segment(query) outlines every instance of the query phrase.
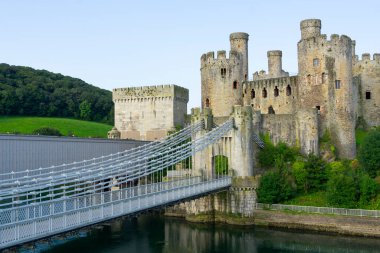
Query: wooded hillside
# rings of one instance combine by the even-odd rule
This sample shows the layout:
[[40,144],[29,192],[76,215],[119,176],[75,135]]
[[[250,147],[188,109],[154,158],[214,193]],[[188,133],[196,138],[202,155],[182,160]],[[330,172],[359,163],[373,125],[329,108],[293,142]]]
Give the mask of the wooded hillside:
[[40,116],[74,118],[97,121],[107,123],[113,125],[113,111],[112,92],[91,85],[79,79],[54,73],[44,70],[36,70],[30,67],[14,66],[6,64],[0,64],[0,115],[17,115]]

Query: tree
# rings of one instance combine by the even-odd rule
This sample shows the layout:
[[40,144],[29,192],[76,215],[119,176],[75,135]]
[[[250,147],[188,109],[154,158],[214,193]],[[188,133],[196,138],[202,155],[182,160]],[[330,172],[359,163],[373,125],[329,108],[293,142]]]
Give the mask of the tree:
[[259,201],[263,203],[273,204],[274,203],[278,203],[284,200],[290,199],[294,195],[294,191],[286,175],[281,173],[277,170],[278,171],[270,171],[264,174],[261,178],[259,187],[257,191]]
[[302,189],[303,191],[303,192],[307,193],[308,190],[307,185],[307,180],[308,172],[305,168],[305,163],[301,161],[296,161],[292,166],[292,173],[295,179],[297,185],[297,189]]
[[352,208],[356,207],[356,199],[355,197],[356,193],[356,189],[354,179],[352,176],[344,174],[334,174],[329,180],[327,184],[327,199],[330,204],[336,206],[348,208]]
[[81,103],[79,107],[80,111],[80,117],[85,120],[90,120],[91,116],[91,104],[85,100],[82,102]]
[[360,163],[368,174],[372,177],[376,176],[380,169],[380,130],[373,130],[368,133],[366,137],[364,137],[358,153],[358,159]]

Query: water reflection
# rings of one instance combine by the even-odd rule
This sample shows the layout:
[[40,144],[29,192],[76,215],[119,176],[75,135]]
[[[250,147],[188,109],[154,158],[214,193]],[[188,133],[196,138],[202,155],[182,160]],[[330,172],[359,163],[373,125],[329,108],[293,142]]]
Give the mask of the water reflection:
[[57,243],[51,242],[40,245],[38,249],[34,250],[23,249],[23,252],[76,253],[90,252],[115,253],[170,253],[179,252],[183,253],[192,252],[202,253],[249,252],[334,252],[356,253],[380,252],[380,240],[376,239],[319,234],[273,230],[262,228],[254,228],[234,227],[223,225],[209,225],[188,223],[180,219],[166,218],[158,216],[143,216],[138,219],[131,220],[117,221],[97,227],[75,238],[63,239]]

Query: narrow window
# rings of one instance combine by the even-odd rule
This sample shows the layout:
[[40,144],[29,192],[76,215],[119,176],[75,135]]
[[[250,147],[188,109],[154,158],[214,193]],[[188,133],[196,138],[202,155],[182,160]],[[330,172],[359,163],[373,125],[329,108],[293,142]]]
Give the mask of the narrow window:
[[275,114],[275,112],[272,106],[269,106],[268,110],[268,114]]
[[275,86],[274,93],[275,98],[276,97],[279,96],[279,90],[277,86]]
[[245,74],[244,79],[247,80],[247,74]]
[[317,110],[320,111],[320,106],[318,106],[320,105],[316,106]]
[[315,67],[319,66],[319,60],[320,59],[316,58],[314,59],[313,60],[313,66]]
[[267,91],[265,87],[262,92],[263,99],[264,98],[268,97],[267,96]]
[[366,91],[366,99],[369,99],[367,100],[371,99],[371,92],[370,91]]
[[311,75],[309,75],[311,74],[307,75],[307,81],[310,85],[311,81]]
[[324,73],[322,73],[322,83],[323,85],[326,81],[326,74]]
[[251,91],[251,99],[255,98],[255,91],[253,88]]
[[225,78],[226,74],[226,68],[221,68],[221,77],[224,78]]
[[336,89],[340,89],[341,87],[341,81],[339,80],[335,80],[335,87]]
[[236,80],[233,82],[233,89],[237,89],[237,86],[238,84]]
[[208,98],[207,97],[205,104],[206,108],[210,107],[210,102]]
[[291,89],[290,85],[287,85],[286,90],[286,95],[289,96],[290,96],[292,92],[291,93]]

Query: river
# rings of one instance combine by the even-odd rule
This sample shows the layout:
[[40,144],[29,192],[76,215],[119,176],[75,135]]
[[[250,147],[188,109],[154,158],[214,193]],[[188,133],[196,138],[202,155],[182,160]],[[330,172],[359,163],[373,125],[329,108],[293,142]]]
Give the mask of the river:
[[380,239],[353,237],[296,231],[277,230],[258,227],[240,227],[221,224],[210,225],[189,223],[182,219],[165,217],[156,215],[145,215],[135,219],[128,219],[112,221],[75,234],[57,237],[37,243],[35,249],[21,248],[20,252],[68,253],[159,253],[185,253],[189,252],[206,253],[230,253],[263,252],[267,253],[278,252],[337,252],[354,253],[380,252]]

